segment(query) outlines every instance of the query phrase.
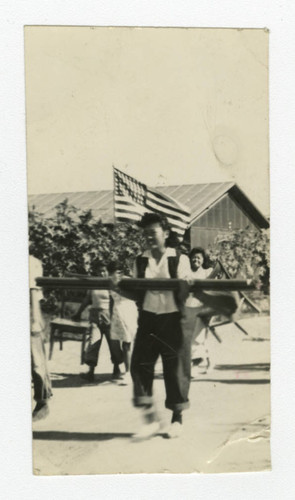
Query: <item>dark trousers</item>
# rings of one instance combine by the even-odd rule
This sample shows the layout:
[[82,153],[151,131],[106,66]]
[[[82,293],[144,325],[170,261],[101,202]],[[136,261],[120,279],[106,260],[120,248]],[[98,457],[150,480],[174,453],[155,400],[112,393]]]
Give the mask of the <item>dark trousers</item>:
[[46,401],[50,398],[52,394],[51,387],[51,383],[49,373],[47,366],[46,357],[43,334],[42,332],[37,332],[35,333],[31,333],[31,361],[32,375],[34,390],[34,398],[36,402]]
[[98,359],[103,337],[105,337],[107,341],[111,357],[111,362],[114,364],[121,364],[123,361],[123,353],[119,341],[111,339],[110,334],[110,324],[106,324],[103,322],[98,322],[97,325],[100,331],[99,339],[95,334],[95,326],[94,322],[90,330],[90,335],[84,355],[84,361],[88,366],[95,367],[98,363]]
[[191,334],[189,329],[183,329],[181,317],[179,312],[157,315],[153,313],[142,311],[139,317],[139,324],[134,346],[131,363],[131,373],[134,386],[134,406],[142,406],[153,403],[153,390],[154,368],[157,360],[160,354],[162,359],[164,380],[166,392],[166,396],[165,407],[173,410],[182,410],[189,406],[188,394],[190,385],[191,371],[190,353],[191,349]]

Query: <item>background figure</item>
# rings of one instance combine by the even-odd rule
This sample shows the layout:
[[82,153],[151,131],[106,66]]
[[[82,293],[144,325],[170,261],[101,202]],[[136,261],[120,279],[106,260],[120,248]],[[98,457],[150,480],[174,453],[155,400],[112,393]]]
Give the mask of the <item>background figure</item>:
[[[185,321],[186,327],[192,330],[192,348],[191,357],[193,364],[198,365],[203,373],[210,365],[207,341],[207,333],[205,324],[199,316],[205,309],[202,302],[191,293],[190,294],[185,304]],[[204,249],[200,247],[194,247],[189,254],[191,270],[191,279],[206,279],[212,273],[212,268],[206,268],[206,255]]]
[[[94,374],[97,364],[103,336],[106,338],[111,356],[111,360],[113,364],[113,378],[120,378],[120,371],[119,364],[122,363],[123,356],[119,341],[110,339],[110,327],[111,323],[110,314],[110,292],[107,290],[90,290],[86,295],[78,310],[72,319],[79,322],[82,313],[87,306],[91,305],[89,312],[89,321],[91,324],[90,333],[83,359],[85,363],[89,366],[89,371],[85,374],[81,374],[82,377],[91,382],[94,380]],[[106,278],[108,275],[107,267],[103,263],[99,263],[96,270],[97,277]]]
[[[188,298],[185,305],[186,310],[185,314],[189,323],[191,323],[190,328],[193,328],[192,345],[192,361],[194,365],[198,365],[202,371],[206,370],[210,365],[207,341],[207,333],[206,326],[202,320],[198,315],[204,313],[204,304],[191,293]],[[189,254],[191,269],[191,279],[206,279],[212,273],[212,268],[207,268],[207,260],[205,250],[200,247],[194,247]]]
[[123,359],[125,367],[125,375],[130,372],[131,350],[131,344],[136,334],[138,319],[138,310],[134,301],[124,296],[117,286],[120,280],[127,276],[123,276],[123,267],[117,262],[111,262],[108,266],[109,275],[113,282],[114,288],[111,292],[111,297],[113,301],[112,305],[111,328],[110,336],[112,340],[119,341],[123,352]]
[[[200,343],[202,347],[203,356],[205,356],[206,370],[209,366],[209,354],[206,345],[206,336],[204,345],[199,335],[206,325],[207,327],[212,316],[220,315],[225,316],[228,320],[233,321],[233,315],[237,310],[239,302],[239,295],[237,292],[221,291],[205,291],[198,289],[191,294],[186,303],[184,323],[186,328],[191,329],[193,333],[192,357],[194,362],[200,366],[203,360],[202,353],[200,356]],[[212,269],[209,275],[209,270],[204,269],[197,272],[193,272],[194,277],[213,279],[218,277],[219,273],[219,269]],[[192,262],[193,268],[197,266],[200,259],[195,255],[194,262]],[[205,257],[204,253],[199,251],[203,249],[196,249]],[[198,303],[193,300],[198,298]]]
[[29,273],[30,295],[31,325],[31,362],[32,376],[34,391],[34,397],[36,405],[33,411],[33,422],[45,418],[49,412],[48,401],[52,394],[51,387],[51,383],[46,358],[44,332],[44,324],[40,307],[40,301],[43,297],[41,289],[36,286],[36,278],[42,276],[43,273],[41,261],[31,255],[29,257]]

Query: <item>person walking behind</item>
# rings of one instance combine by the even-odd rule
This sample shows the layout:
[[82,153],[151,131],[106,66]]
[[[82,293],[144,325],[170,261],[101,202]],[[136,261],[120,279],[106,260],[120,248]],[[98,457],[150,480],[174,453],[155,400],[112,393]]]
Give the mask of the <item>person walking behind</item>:
[[[94,382],[94,374],[98,361],[103,335],[106,338],[111,356],[111,361],[113,364],[113,378],[118,379],[121,374],[119,366],[123,357],[119,341],[110,339],[110,327],[111,323],[110,316],[110,292],[107,290],[89,290],[86,295],[78,310],[71,318],[75,321],[79,321],[82,313],[86,307],[90,305],[89,314],[89,321],[91,324],[90,333],[86,350],[85,349],[83,361],[89,366],[89,371],[85,374],[81,374],[81,377],[90,382]],[[96,276],[102,278],[107,278],[108,274],[107,267],[103,262],[99,262],[96,269]]]
[[[181,297],[169,290],[158,291],[150,290],[143,294],[140,309],[138,326],[131,363],[131,373],[133,381],[134,405],[142,409],[143,426],[133,438],[139,440],[149,438],[156,434],[160,429],[160,424],[157,418],[153,401],[153,390],[154,370],[157,359],[161,355],[166,393],[165,407],[172,411],[171,423],[167,431],[168,437],[178,437],[182,430],[182,411],[190,406],[188,397],[191,374],[191,361],[190,357],[191,339],[182,328],[181,319]],[[166,218],[162,215],[154,213],[147,213],[142,217],[141,224],[146,238],[148,249],[142,254],[136,258],[134,270],[134,277],[143,278],[189,278],[190,270],[189,258],[185,255],[178,255],[175,249],[165,245],[170,233],[170,227]]]
[[113,261],[108,266],[108,270],[109,276],[113,283],[114,288],[110,291],[112,300],[111,311],[111,328],[110,335],[112,340],[119,341],[123,352],[123,360],[125,367],[125,375],[121,377],[125,383],[128,383],[128,376],[130,371],[131,353],[131,346],[134,339],[137,328],[138,318],[138,310],[134,301],[124,296],[117,285],[122,278],[127,278],[123,274],[123,266],[118,262]]
[[[207,337],[206,326],[198,314],[204,312],[204,306],[202,302],[191,293],[190,294],[185,304],[185,315],[188,326],[192,331],[192,353],[191,357],[194,365],[198,365],[200,369],[201,373],[205,373],[209,367],[210,363],[209,358],[209,354],[207,344]],[[206,263],[206,255],[204,249],[200,247],[196,247],[191,250],[189,256],[190,260],[191,272],[190,278],[193,280],[198,279],[207,279],[212,272],[212,268],[207,268]]]
[[41,261],[32,255],[32,247],[30,244],[29,253],[29,276],[30,296],[31,326],[30,330],[31,334],[31,362],[32,376],[34,391],[34,399],[36,403],[32,416],[33,421],[37,421],[45,418],[49,413],[49,407],[48,403],[49,399],[52,395],[51,384],[46,358],[44,332],[44,322],[42,316],[40,305],[40,301],[43,297],[42,291],[36,284],[36,278],[43,275],[42,265]]

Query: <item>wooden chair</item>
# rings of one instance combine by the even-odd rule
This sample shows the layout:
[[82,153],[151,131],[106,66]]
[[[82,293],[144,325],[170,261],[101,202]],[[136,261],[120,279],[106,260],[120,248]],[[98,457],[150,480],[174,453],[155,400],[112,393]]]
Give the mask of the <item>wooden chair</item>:
[[[90,331],[90,323],[87,321],[79,321],[77,322],[70,319],[65,318],[65,305],[68,300],[67,291],[62,291],[61,307],[60,316],[53,319],[50,324],[50,338],[49,359],[52,359],[53,352],[55,341],[59,340],[60,350],[63,350],[63,342],[65,339],[64,334],[71,333],[74,338],[71,337],[71,340],[81,341],[81,354],[80,363],[83,364],[84,362],[83,356],[85,347],[86,339]],[[78,302],[76,298],[71,297],[71,302]]]
[[[240,298],[237,311],[235,313],[235,320],[225,318],[223,319],[215,319],[221,316],[216,312],[212,311],[207,315],[205,314],[201,316],[205,324],[207,331],[210,331],[221,344],[221,340],[219,336],[216,331],[218,327],[233,323],[236,327],[246,335],[249,333],[239,324],[237,320],[242,312],[242,308],[245,303],[252,309],[257,313],[261,313],[261,311],[257,305],[243,292],[238,292],[239,299]],[[209,277],[209,278],[221,279],[219,278],[227,279],[231,279],[229,274],[219,259]]]
[[216,328],[232,323],[232,324],[246,335],[249,333],[238,323],[237,319],[240,315],[244,301],[242,297],[239,304],[237,310],[235,313],[235,320],[227,318],[225,316],[218,314],[218,312],[212,310],[210,314],[209,310],[207,314],[206,312],[198,316],[201,318],[205,325],[207,332],[211,332],[218,342],[221,343],[222,341],[216,331]]

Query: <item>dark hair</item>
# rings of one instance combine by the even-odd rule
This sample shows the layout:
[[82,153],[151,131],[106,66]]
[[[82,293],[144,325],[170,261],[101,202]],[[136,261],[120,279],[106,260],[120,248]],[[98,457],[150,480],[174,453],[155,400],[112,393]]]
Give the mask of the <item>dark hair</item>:
[[157,223],[161,226],[163,230],[170,230],[171,228],[169,223],[167,219],[164,215],[157,213],[148,213],[146,212],[139,223],[140,228],[145,228],[150,225],[153,224]]
[[92,266],[93,271],[95,272],[99,269],[103,268],[107,268],[107,266],[104,261],[100,260],[98,260],[94,262]]
[[111,274],[115,272],[116,271],[124,271],[124,268],[122,264],[118,261],[112,261],[108,264],[107,268],[109,273]]
[[193,247],[189,254],[190,261],[196,254],[201,254],[203,258],[204,262],[203,263],[203,267],[206,269],[208,266],[208,259],[204,249],[201,247]]
[[166,240],[166,246],[169,247],[174,248],[178,248],[180,244],[180,241],[178,236],[176,232],[172,230],[171,229],[168,237]]
[[188,243],[184,241],[183,241],[179,244],[178,249],[182,255],[183,254],[189,256],[190,251],[190,247]]
[[164,231],[169,231],[169,234],[166,240],[166,247],[177,248],[180,244],[180,240],[177,233],[171,229],[171,227],[165,215],[158,213],[145,213],[139,223],[139,227],[143,228],[143,229],[152,224],[158,223]]

